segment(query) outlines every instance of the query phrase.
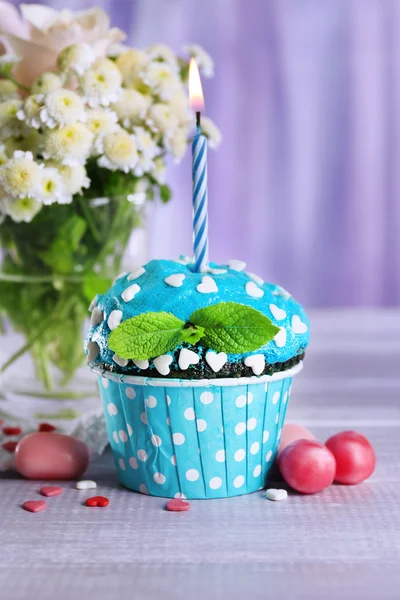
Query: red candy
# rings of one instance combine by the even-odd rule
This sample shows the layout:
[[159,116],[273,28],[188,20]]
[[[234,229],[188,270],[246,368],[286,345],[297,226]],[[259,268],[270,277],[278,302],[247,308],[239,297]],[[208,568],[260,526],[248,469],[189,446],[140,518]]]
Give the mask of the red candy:
[[316,439],[312,432],[305,428],[299,425],[292,423],[288,423],[284,425],[280,442],[278,455],[280,455],[287,446],[293,442],[302,439],[314,440]]
[[176,499],[172,499],[167,503],[166,508],[167,511],[180,512],[189,510],[190,506],[189,502],[186,502],[181,499],[177,498]]
[[46,509],[47,505],[45,501],[37,500],[39,501],[28,501],[24,502],[22,506],[24,510],[35,513],[43,510]]
[[86,505],[89,507],[105,507],[109,505],[109,501],[108,498],[101,496],[94,496],[96,497],[87,498],[86,501]]
[[21,434],[22,432],[21,428],[17,427],[4,427],[3,430],[3,434],[7,436],[17,436]]
[[295,490],[304,494],[313,494],[323,490],[332,484],[335,476],[336,468],[336,462],[334,456],[326,446],[315,440],[304,440],[303,439],[294,442],[285,448],[279,458],[279,465],[282,476],[287,483]]
[[3,449],[10,453],[14,453],[18,442],[14,441],[10,441],[3,443],[2,446]]
[[326,445],[335,457],[336,461],[336,470],[335,481],[342,484],[351,485],[360,483],[369,477],[373,473],[376,463],[376,458],[374,450],[367,438],[357,432],[351,431],[345,431],[332,436],[327,440]]
[[39,432],[52,432],[56,430],[56,427],[48,423],[40,423],[38,429]]
[[57,496],[61,494],[62,494],[63,490],[61,487],[55,486],[45,486],[40,489],[40,494],[44,496],[49,497]]

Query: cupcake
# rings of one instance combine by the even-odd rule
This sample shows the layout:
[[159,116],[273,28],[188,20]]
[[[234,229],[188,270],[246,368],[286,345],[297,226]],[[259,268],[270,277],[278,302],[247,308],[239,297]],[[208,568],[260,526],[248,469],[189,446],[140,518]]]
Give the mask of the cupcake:
[[95,298],[91,305],[91,326],[85,345],[89,365],[98,377],[108,433],[120,482],[132,490],[157,496],[202,499],[233,496],[253,492],[265,486],[267,475],[276,455],[291,389],[292,377],[301,370],[305,351],[309,340],[309,321],[302,307],[282,287],[264,282],[259,276],[244,271],[246,264],[233,259],[225,265],[210,264],[206,272],[195,272],[189,259],[183,258],[178,261],[154,260],[135,271],[118,277],[108,292]]

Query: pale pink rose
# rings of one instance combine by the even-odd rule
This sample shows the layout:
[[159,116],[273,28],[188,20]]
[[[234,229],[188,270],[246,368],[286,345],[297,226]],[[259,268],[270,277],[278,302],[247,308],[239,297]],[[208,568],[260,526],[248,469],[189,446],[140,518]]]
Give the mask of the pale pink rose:
[[21,84],[29,86],[36,77],[45,71],[55,70],[57,54],[65,47],[75,43],[86,43],[90,44],[98,58],[106,56],[108,48],[112,44],[124,40],[126,36],[122,31],[116,28],[110,28],[109,16],[102,9],[94,8],[80,12],[74,12],[69,10],[57,11],[51,8],[37,4],[20,4],[21,15],[10,3],[0,1],[0,40],[4,45],[2,50],[0,42],[0,54],[7,50],[21,58],[20,62],[15,66],[14,77]]

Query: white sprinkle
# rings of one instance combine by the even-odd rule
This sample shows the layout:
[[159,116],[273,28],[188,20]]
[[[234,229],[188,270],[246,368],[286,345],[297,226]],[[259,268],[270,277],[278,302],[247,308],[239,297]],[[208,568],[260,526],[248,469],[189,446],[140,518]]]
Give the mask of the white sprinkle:
[[94,307],[91,316],[90,322],[91,326],[96,326],[102,322],[103,320],[103,311],[97,307]]
[[139,360],[133,359],[133,363],[140,369],[143,370],[148,369],[149,365],[149,361],[147,360]]
[[98,356],[100,352],[100,349],[97,343],[92,341],[87,343],[87,358],[89,362],[94,361]]
[[129,361],[126,359],[121,357],[116,354],[114,354],[113,357],[113,361],[117,364],[122,367],[126,367],[127,366]]
[[110,314],[107,321],[108,327],[112,330],[113,330],[119,326],[121,322],[122,317],[122,313],[123,314],[121,310],[113,310]]
[[217,268],[207,267],[207,272],[216,275],[228,273],[226,269]]
[[178,364],[179,364],[180,369],[184,370],[188,369],[190,365],[195,365],[199,363],[199,355],[194,352],[186,348],[183,348],[180,352]]
[[276,305],[274,304],[270,304],[269,306],[271,313],[276,320],[280,320],[284,319],[287,315],[286,311],[280,308]]
[[163,355],[154,359],[153,362],[154,366],[159,373],[164,376],[168,375],[170,371],[170,365],[173,361],[173,357],[169,355]]
[[213,351],[208,351],[206,354],[205,359],[208,364],[214,372],[220,371],[227,361],[227,354],[223,352],[218,353],[218,354]]
[[197,285],[197,291],[203,294],[213,293],[218,292],[218,288],[214,280],[209,276],[205,275],[202,279],[201,283]]
[[293,332],[297,334],[303,334],[307,332],[308,330],[307,324],[301,321],[300,317],[297,315],[292,316],[292,320],[291,324]]
[[231,269],[237,271],[242,271],[245,269],[246,265],[247,264],[243,261],[234,259],[230,259],[227,264],[230,268]]
[[128,302],[132,300],[141,289],[139,285],[135,283],[131,285],[122,292],[121,296],[124,301],[124,302]]
[[145,273],[145,269],[142,267],[139,268],[133,272],[131,272],[127,278],[128,281],[130,281],[134,280],[138,278]]
[[262,278],[255,274],[251,273],[247,273],[248,277],[257,284],[259,285],[263,285],[264,284],[264,280]]
[[164,279],[165,283],[171,287],[175,287],[176,288],[181,287],[185,278],[184,274],[179,273],[177,274],[173,274]]
[[284,489],[278,489],[270,488],[266,490],[266,498],[273,501],[281,501],[287,499],[288,495],[286,490]]
[[274,340],[275,345],[279,348],[281,348],[286,345],[287,335],[285,327],[281,327],[278,333],[275,335]]
[[128,274],[125,272],[123,272],[118,275],[117,276],[114,280],[112,284],[112,286],[116,284],[118,280],[125,276],[126,275]]
[[260,354],[256,354],[258,355],[253,355],[245,358],[244,363],[246,366],[252,368],[254,374],[258,376],[264,371],[265,365],[265,359],[264,355]]
[[259,287],[252,281],[248,282],[247,281],[245,288],[248,295],[254,298],[262,298],[264,295],[264,291]]
[[81,490],[86,490],[93,489],[97,488],[97,484],[95,481],[91,480],[81,480],[76,483],[76,489]]

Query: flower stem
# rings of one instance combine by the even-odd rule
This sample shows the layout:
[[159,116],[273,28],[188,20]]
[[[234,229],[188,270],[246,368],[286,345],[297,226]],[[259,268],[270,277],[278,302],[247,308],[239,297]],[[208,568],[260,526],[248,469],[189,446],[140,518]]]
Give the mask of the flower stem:
[[5,77],[13,83],[22,90],[29,93],[30,92],[30,88],[20,83],[10,74],[6,74]]

